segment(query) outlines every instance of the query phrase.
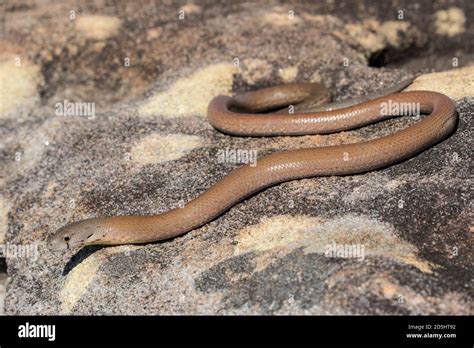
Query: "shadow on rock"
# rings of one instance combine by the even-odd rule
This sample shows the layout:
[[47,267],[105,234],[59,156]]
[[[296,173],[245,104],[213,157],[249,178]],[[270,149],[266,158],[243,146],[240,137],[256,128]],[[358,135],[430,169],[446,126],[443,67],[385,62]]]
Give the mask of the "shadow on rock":
[[99,250],[103,248],[103,246],[85,246],[72,256],[70,260],[68,261],[63,270],[62,275],[65,276],[76,266],[92,254]]

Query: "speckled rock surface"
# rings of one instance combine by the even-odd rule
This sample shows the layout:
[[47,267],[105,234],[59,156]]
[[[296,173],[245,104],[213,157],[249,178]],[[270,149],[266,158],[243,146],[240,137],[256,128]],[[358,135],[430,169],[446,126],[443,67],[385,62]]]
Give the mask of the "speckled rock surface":
[[[116,2],[114,7],[98,1],[80,5],[75,1],[48,3],[18,1],[1,3],[0,75],[2,79],[1,94],[2,228],[0,236],[5,249],[8,278],[4,311],[8,314],[467,314],[472,314],[473,260],[472,186],[471,171],[474,99],[473,12],[471,1],[347,2],[237,2],[213,1],[144,3]],[[135,246],[91,247],[53,254],[45,247],[44,239],[64,224],[84,218],[107,215],[156,214],[181,205],[196,196],[240,164],[220,162],[218,152],[223,149],[257,151],[258,157],[284,149],[350,143],[385,135],[416,122],[412,117],[392,120],[353,131],[323,136],[260,138],[234,138],[215,131],[206,120],[206,106],[214,95],[235,93],[290,81],[324,81],[337,101],[373,91],[420,73],[411,89],[439,91],[455,99],[460,120],[455,135],[408,161],[382,170],[354,176],[315,178],[288,182],[258,193],[203,227],[169,241]],[[95,114],[59,115],[57,104],[63,101],[93,103]],[[352,246],[353,254],[330,254],[331,247]]]

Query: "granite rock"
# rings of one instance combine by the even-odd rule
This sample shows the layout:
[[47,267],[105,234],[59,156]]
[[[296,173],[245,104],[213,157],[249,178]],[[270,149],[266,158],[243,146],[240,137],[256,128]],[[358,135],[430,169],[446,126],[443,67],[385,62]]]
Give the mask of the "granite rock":
[[[8,2],[1,4],[3,38],[0,43],[1,98],[2,232],[8,277],[5,302],[6,314],[468,314],[472,314],[472,182],[470,168],[473,144],[474,76],[472,8],[469,1],[354,2],[231,2],[219,1],[173,2],[113,2],[115,6],[98,1],[84,3],[68,0],[56,3]],[[413,158],[388,168],[360,175],[306,179],[284,183],[256,194],[205,226],[172,240],[144,245],[93,247],[58,253],[49,252],[43,241],[58,228],[74,220],[105,215],[156,214],[186,203],[239,165],[217,161],[217,152],[222,149],[255,150],[260,156],[284,149],[352,143],[388,134],[417,122],[416,118],[395,119],[348,132],[322,136],[243,138],[227,136],[214,130],[205,119],[207,103],[217,94],[231,94],[291,81],[324,81],[337,101],[384,88],[414,74],[420,74],[409,89],[441,91],[455,100],[459,116],[458,130],[451,137]],[[364,246],[363,257],[332,257],[326,253],[330,245]],[[95,112],[72,116],[58,113],[59,104],[82,102],[93,104]]]

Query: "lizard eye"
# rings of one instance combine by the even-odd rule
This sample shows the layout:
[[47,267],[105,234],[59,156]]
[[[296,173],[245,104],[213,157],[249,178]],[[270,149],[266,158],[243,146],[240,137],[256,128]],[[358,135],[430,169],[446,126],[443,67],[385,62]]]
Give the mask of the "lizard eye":
[[69,236],[65,236],[64,239],[64,241],[68,242],[70,239],[70,237]]

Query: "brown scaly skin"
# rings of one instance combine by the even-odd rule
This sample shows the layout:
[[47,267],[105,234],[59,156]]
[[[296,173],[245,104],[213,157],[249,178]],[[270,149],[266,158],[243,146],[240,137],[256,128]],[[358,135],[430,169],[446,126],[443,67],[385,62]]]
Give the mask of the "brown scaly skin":
[[[208,121],[217,129],[225,133],[240,136],[262,136],[324,134],[356,128],[395,116],[381,113],[383,103],[419,103],[420,111],[429,115],[414,125],[384,137],[354,144],[282,151],[258,159],[256,166],[245,165],[233,171],[203,193],[191,201],[183,208],[174,209],[162,214],[151,216],[124,216],[90,219],[70,224],[61,228],[48,239],[48,246],[53,250],[63,250],[94,244],[107,245],[144,243],[167,239],[187,232],[207,223],[250,195],[267,187],[286,181],[316,176],[351,175],[381,168],[399,162],[417,154],[439,142],[455,130],[457,119],[455,106],[451,99],[440,93],[425,91],[403,92],[380,97],[355,105],[350,102],[337,103],[323,107],[325,111],[313,112],[321,109],[317,104],[328,99],[328,92],[322,85],[305,83],[280,86],[260,90],[235,97],[217,96],[210,103],[208,109]],[[274,113],[258,114],[252,112],[277,109],[290,104],[295,104],[296,113],[292,114],[284,109]],[[412,81],[403,81],[389,91],[403,88]]]

